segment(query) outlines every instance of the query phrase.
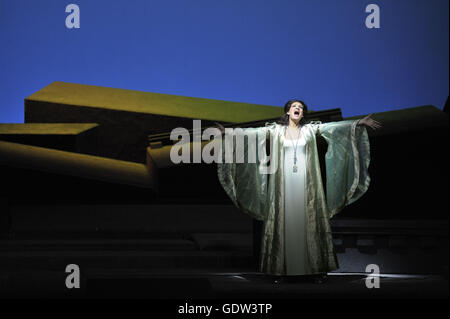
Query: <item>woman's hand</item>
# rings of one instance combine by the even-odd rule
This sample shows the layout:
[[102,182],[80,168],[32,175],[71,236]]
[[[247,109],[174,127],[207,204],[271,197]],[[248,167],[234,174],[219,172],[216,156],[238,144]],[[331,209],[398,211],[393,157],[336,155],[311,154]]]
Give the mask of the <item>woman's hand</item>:
[[215,122],[215,123],[217,127],[220,131],[223,136],[225,132],[225,130],[224,126],[219,123]]
[[358,121],[358,125],[365,125],[375,130],[382,127],[380,122],[376,121],[370,117],[374,114],[372,113],[363,118]]

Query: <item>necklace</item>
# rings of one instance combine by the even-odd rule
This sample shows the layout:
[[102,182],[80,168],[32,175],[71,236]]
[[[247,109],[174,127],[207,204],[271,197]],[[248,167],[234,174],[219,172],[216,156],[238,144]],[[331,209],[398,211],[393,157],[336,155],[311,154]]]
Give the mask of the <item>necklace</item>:
[[291,137],[291,143],[293,144],[294,148],[294,159],[293,172],[296,173],[297,171],[297,164],[296,166],[297,158],[297,147],[300,134],[301,127],[299,127],[297,139],[295,145],[295,147],[293,141],[292,142],[292,137],[289,131],[289,127],[287,125],[287,128],[286,128],[290,137]]

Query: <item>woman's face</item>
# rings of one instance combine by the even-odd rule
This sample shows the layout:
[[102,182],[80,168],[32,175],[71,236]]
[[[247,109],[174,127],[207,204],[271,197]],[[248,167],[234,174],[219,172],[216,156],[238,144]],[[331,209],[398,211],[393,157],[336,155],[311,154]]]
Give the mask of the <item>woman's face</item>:
[[303,116],[303,105],[299,102],[294,102],[291,106],[289,110],[289,112],[287,112],[287,114],[293,121],[297,123]]

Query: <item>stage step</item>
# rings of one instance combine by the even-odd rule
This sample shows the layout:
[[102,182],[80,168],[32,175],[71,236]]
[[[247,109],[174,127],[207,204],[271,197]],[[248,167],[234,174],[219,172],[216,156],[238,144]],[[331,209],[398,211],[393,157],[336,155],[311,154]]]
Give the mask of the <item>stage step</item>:
[[98,250],[92,251],[85,250],[81,251],[38,251],[0,252],[0,271],[4,273],[13,271],[36,270],[50,270],[65,269],[68,264],[76,264],[82,269],[100,268],[103,269],[129,269],[141,268],[139,269],[160,268],[170,269],[177,268],[184,269],[193,268],[216,267],[220,268],[229,267],[252,267],[254,260],[251,251],[227,251],[169,250],[156,250],[152,251],[132,250],[116,250],[112,251],[106,250]]
[[133,238],[142,239],[159,237],[178,237],[195,233],[252,233],[252,219],[247,215],[240,212],[236,207],[228,205],[99,205],[11,205],[8,212],[11,217],[10,233],[12,238],[21,239],[50,239],[97,238],[122,239]]
[[145,163],[146,154],[145,150],[148,145],[148,135],[156,132],[169,131],[177,127],[192,128],[192,119],[202,119],[202,125],[213,126],[215,121],[226,123],[234,123],[270,119],[280,116],[280,111],[279,107],[173,95],[129,90],[61,82],[54,82],[25,99],[25,123],[99,123],[98,155],[117,159]]
[[39,252],[44,251],[48,252],[55,251],[136,251],[134,250],[145,251],[161,250],[170,251],[184,251],[197,250],[198,247],[194,241],[185,239],[171,238],[165,238],[163,239],[143,239],[137,240],[111,239],[107,240],[103,239],[89,240],[84,239],[64,240],[4,240],[0,241],[0,252]]
[[0,123],[0,140],[21,144],[37,146],[45,148],[56,149],[70,152],[94,155],[97,155],[98,141],[98,124],[94,123],[57,123],[45,124],[47,123],[4,124]]

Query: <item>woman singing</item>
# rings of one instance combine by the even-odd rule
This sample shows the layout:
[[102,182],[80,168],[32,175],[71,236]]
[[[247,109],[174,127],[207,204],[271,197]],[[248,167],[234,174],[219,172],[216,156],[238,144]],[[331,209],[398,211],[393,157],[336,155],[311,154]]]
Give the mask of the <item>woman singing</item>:
[[[260,161],[254,164],[218,163],[218,177],[226,193],[241,210],[264,223],[259,270],[267,274],[280,276],[321,275],[338,268],[337,259],[333,249],[330,219],[344,207],[360,198],[367,191],[370,181],[368,170],[370,159],[370,150],[366,127],[377,129],[381,127],[380,123],[371,118],[372,114],[358,120],[343,121],[326,123],[315,122],[307,123],[304,118],[307,113],[307,106],[302,100],[290,100],[285,104],[283,118],[277,123],[267,123],[265,127],[243,129],[242,132],[248,136],[254,135],[261,136],[270,135],[272,142],[270,165],[277,168],[268,174],[261,174]],[[326,167],[326,197],[323,188],[316,141],[318,134],[328,142],[328,149],[325,157]],[[224,132],[223,126],[218,127]]]

